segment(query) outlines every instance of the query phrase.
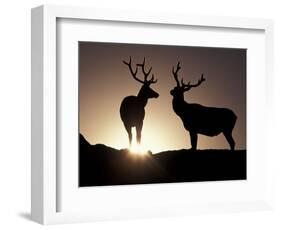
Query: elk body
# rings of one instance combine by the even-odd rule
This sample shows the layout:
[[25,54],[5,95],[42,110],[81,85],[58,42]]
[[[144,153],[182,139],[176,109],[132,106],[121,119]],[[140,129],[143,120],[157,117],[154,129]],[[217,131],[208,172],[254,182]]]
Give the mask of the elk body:
[[235,146],[235,142],[232,136],[232,131],[236,123],[237,117],[232,110],[225,108],[206,107],[199,104],[192,104],[184,101],[184,92],[188,91],[192,88],[197,87],[205,80],[202,73],[201,79],[195,84],[184,83],[183,78],[180,83],[178,77],[178,71],[181,69],[179,61],[175,70],[173,66],[172,72],[177,85],[170,93],[173,97],[172,103],[174,112],[180,117],[186,130],[188,130],[190,134],[191,143],[192,149],[196,150],[197,144],[198,134],[202,134],[208,136],[215,136],[221,133],[223,133],[230,146],[231,150],[234,150]]
[[[160,95],[151,88],[150,89],[150,85],[155,83],[158,81],[154,79],[154,74],[148,81],[148,77],[151,72],[152,66],[146,73],[145,68],[145,57],[142,64],[137,64],[134,71],[132,67],[131,56],[129,62],[123,61],[124,64],[128,66],[131,74],[134,79],[138,82],[142,84],[142,86],[138,92],[137,96],[128,96],[124,98],[121,104],[120,109],[120,115],[123,122],[125,128],[128,134],[129,141],[130,147],[132,142],[132,128],[135,127],[136,129],[136,135],[137,143],[140,144],[141,142],[141,134],[143,125],[143,121],[145,116],[145,107],[147,103],[149,98],[156,98]],[[144,75],[144,80],[137,78],[137,73],[140,66]]]

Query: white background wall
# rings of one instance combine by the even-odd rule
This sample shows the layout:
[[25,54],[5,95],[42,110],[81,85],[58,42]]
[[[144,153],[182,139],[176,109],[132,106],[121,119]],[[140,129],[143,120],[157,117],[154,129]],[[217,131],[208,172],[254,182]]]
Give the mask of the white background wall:
[[[279,100],[281,89],[281,70],[280,66],[281,54],[280,44],[281,38],[281,15],[277,0],[248,1],[244,0],[215,0],[207,1],[197,0],[189,1],[185,0],[161,1],[143,0],[139,1],[127,0],[112,1],[106,0],[99,1],[93,0],[52,0],[48,1],[24,0],[7,0],[1,2],[0,66],[1,73],[0,90],[1,109],[0,118],[0,142],[1,146],[0,157],[0,229],[37,229],[42,226],[29,221],[30,205],[30,8],[43,4],[62,4],[122,9],[169,11],[178,13],[216,15],[271,18],[275,20],[275,98]],[[281,169],[280,165],[281,159],[276,150],[277,155],[274,166],[275,178],[275,211],[214,215],[205,215],[174,218],[104,222],[74,225],[49,226],[46,228],[59,229],[75,229],[79,228],[88,229],[194,229],[236,229],[281,229]],[[276,130],[272,136],[275,140],[277,150],[280,139],[278,127],[281,131],[280,122],[277,118],[281,117],[280,106],[275,106],[275,114]]]

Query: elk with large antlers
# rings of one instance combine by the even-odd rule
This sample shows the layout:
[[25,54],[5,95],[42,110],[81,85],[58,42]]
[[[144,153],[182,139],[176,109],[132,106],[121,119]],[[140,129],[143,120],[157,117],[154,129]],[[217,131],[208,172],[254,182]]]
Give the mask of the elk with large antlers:
[[[136,133],[137,143],[140,144],[141,140],[141,134],[143,125],[143,121],[145,116],[145,107],[147,103],[149,98],[156,98],[160,95],[149,87],[150,85],[156,83],[158,79],[154,79],[154,74],[149,80],[148,77],[151,73],[152,67],[147,71],[145,69],[145,57],[142,64],[136,64],[135,71],[132,66],[131,56],[129,62],[123,61],[124,64],[127,65],[133,78],[137,81],[142,84],[142,86],[137,96],[128,96],[124,98],[121,104],[120,109],[120,115],[126,130],[128,134],[130,147],[132,142],[132,128],[135,127],[136,129]],[[144,80],[142,80],[137,77],[138,67],[141,67],[142,72],[144,76]]]
[[190,134],[191,144],[192,149],[196,151],[197,145],[198,134],[202,134],[208,136],[215,136],[221,133],[223,133],[230,146],[231,150],[234,150],[235,146],[235,142],[232,136],[232,131],[235,125],[237,117],[232,110],[225,108],[206,107],[199,104],[192,104],[184,101],[184,92],[188,91],[192,88],[200,86],[205,80],[203,74],[196,84],[191,84],[189,81],[186,85],[183,80],[179,81],[178,76],[178,71],[181,69],[179,61],[175,70],[173,66],[172,73],[177,85],[169,92],[173,97],[172,103],[174,112],[180,117],[186,130],[188,130]]

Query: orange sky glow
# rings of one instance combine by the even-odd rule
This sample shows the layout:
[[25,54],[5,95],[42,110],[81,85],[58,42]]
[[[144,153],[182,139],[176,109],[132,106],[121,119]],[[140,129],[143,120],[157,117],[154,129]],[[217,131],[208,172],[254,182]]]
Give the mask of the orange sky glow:
[[[246,50],[242,49],[166,46],[86,42],[79,42],[79,49],[79,121],[80,133],[92,144],[101,143],[111,147],[119,149],[128,147],[128,137],[120,117],[119,108],[123,98],[130,95],[137,95],[141,85],[132,78],[127,67],[121,60],[128,60],[131,55],[133,63],[141,63],[146,56],[147,65],[152,67],[152,72],[159,82],[150,86],[160,94],[159,98],[148,100],[142,133],[142,147],[155,153],[167,150],[190,148],[190,141],[189,134],[184,128],[180,119],[174,112],[172,106],[172,97],[169,92],[175,85],[171,70],[180,60],[182,68],[178,75],[186,81],[196,82],[203,72],[206,80],[201,86],[185,93],[185,100],[191,103],[197,103],[208,106],[231,108],[235,112],[238,118],[233,134],[237,149],[246,149]],[[198,149],[210,149],[229,148],[228,144],[223,135],[212,137],[199,135],[198,144]]]

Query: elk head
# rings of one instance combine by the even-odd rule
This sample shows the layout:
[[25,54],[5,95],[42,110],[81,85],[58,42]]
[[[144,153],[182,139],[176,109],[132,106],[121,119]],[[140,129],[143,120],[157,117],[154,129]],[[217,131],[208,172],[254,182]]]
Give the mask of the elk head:
[[[136,65],[135,72],[132,67],[131,56],[129,62],[124,61],[122,62],[128,66],[131,73],[131,74],[136,81],[142,84],[143,84],[138,94],[138,97],[141,97],[146,99],[153,98],[158,98],[159,94],[156,92],[151,88],[150,89],[150,85],[156,83],[158,79],[154,79],[154,75],[152,73],[152,76],[149,80],[148,77],[151,72],[152,68],[152,67],[147,71],[145,71],[145,59],[144,57],[143,63],[139,64]],[[141,67],[142,71],[144,75],[144,80],[137,78],[138,67]]]
[[180,67],[180,63],[179,61],[175,70],[173,66],[172,72],[175,80],[177,84],[170,92],[170,94],[174,97],[178,98],[182,98],[183,99],[184,92],[188,91],[192,88],[194,87],[198,87],[203,81],[205,81],[204,75],[202,73],[201,77],[196,84],[191,84],[189,81],[186,85],[183,80],[182,78],[180,83],[178,76],[178,71],[182,68]]

